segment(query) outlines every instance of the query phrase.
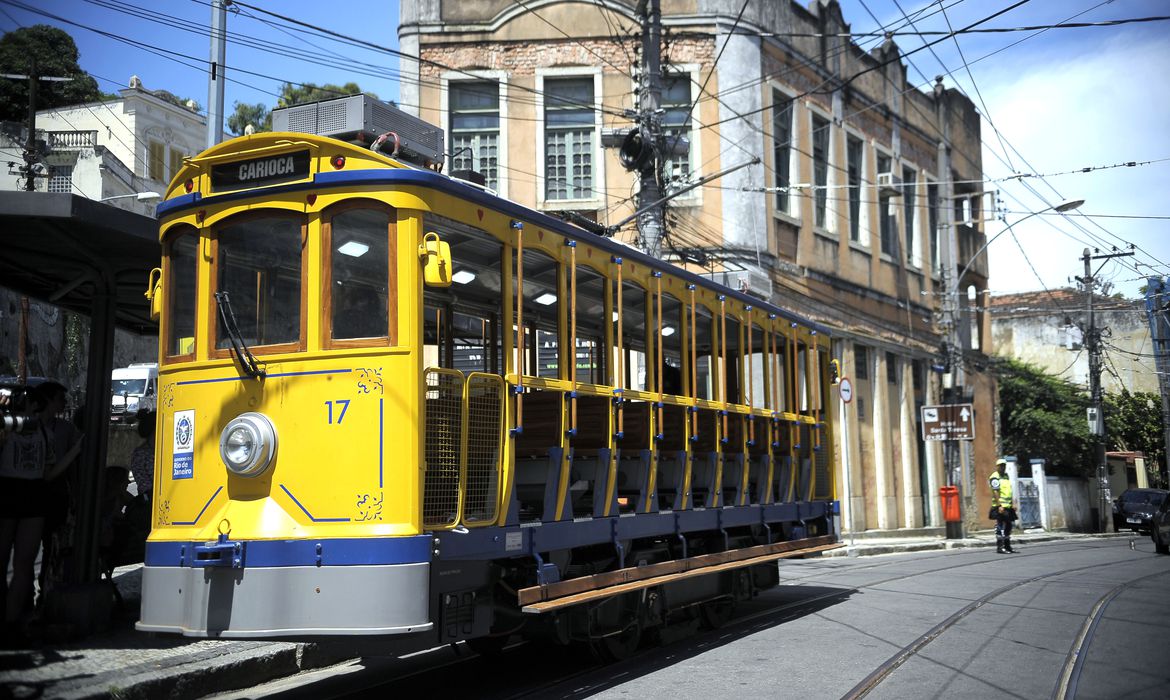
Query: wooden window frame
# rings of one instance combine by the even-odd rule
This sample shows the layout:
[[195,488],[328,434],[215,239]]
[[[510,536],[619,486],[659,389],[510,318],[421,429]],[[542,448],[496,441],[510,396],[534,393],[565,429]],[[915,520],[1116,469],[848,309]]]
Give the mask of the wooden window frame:
[[207,236],[210,244],[210,288],[206,296],[208,316],[208,332],[205,341],[209,358],[214,359],[230,358],[234,356],[232,348],[217,348],[218,332],[218,308],[213,294],[219,290],[219,268],[218,261],[219,235],[222,228],[250,221],[277,218],[299,220],[301,232],[301,252],[299,326],[299,338],[298,342],[263,345],[249,345],[248,349],[255,355],[269,355],[305,351],[307,344],[308,237],[307,215],[283,209],[264,209],[250,211],[228,217],[209,227]]
[[[397,209],[383,202],[371,199],[353,199],[333,205],[321,211],[321,239],[322,243],[321,270],[322,290],[319,314],[321,334],[321,347],[326,350],[337,349],[394,346],[397,326],[398,288],[397,263]],[[368,338],[346,339],[334,339],[332,335],[333,325],[332,303],[333,219],[336,215],[357,210],[377,210],[388,214],[387,297],[387,335]]]

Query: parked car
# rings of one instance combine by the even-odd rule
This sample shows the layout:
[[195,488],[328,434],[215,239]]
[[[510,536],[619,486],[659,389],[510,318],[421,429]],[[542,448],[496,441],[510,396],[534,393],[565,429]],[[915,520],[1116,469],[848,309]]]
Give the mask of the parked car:
[[1151,518],[1151,536],[1157,552],[1164,555],[1170,554],[1170,492],[1167,492],[1160,505],[1155,511]]
[[1126,490],[1114,503],[1113,512],[1114,531],[1130,530],[1146,534],[1151,534],[1151,526],[1152,520],[1156,513],[1164,511],[1163,507],[1166,502],[1170,492],[1162,489],[1144,488]]

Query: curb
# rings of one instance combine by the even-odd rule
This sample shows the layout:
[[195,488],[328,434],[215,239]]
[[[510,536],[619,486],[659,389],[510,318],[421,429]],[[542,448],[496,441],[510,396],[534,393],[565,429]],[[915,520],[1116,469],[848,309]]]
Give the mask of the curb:
[[[852,557],[928,551],[984,548],[994,546],[995,541],[976,538],[956,540],[939,539],[931,541],[875,543],[871,544],[858,543],[821,553],[821,557]],[[1060,533],[1045,534],[1025,535],[1013,538],[1016,543],[1022,545],[1054,541],[1124,537],[1132,536],[1132,533]]]
[[[288,677],[300,672],[332,665],[349,657],[325,652],[312,643],[270,642],[232,642],[233,646],[244,645],[231,651],[211,649],[195,654],[175,657],[171,663],[148,662],[77,679],[73,682],[58,682],[46,688],[46,695],[67,700],[88,700],[102,698],[153,698],[164,697],[174,700],[203,697],[209,694],[244,689],[276,679]],[[134,650],[127,650],[129,656]]]

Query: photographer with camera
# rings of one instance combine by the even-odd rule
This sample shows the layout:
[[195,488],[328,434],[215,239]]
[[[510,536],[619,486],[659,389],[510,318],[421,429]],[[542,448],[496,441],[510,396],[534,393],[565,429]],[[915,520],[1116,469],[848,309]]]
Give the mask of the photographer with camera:
[[[62,473],[76,457],[80,448],[80,435],[70,423],[57,417],[65,408],[66,388],[57,382],[44,382],[28,394],[30,405],[26,408],[36,414],[21,422],[20,428],[0,433],[0,566],[6,573],[0,590],[4,595],[4,637],[9,640],[21,633],[20,626],[31,609],[35,562],[47,514],[54,510],[50,482]],[[10,555],[13,562],[11,581],[6,580]],[[4,413],[10,412],[10,407],[4,405]]]

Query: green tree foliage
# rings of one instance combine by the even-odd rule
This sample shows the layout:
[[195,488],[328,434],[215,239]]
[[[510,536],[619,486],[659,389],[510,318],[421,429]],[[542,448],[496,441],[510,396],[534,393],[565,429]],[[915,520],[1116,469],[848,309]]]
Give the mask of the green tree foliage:
[[[319,86],[312,83],[297,85],[290,83],[283,83],[281,94],[277,101],[278,108],[319,101],[363,92],[359,85],[353,82],[349,82],[343,85],[327,84]],[[272,131],[272,119],[270,110],[262,103],[250,104],[241,103],[237,101],[234,105],[234,112],[227,118],[227,127],[233,135],[242,135],[247,125],[252,124],[257,132]],[[376,99],[374,93],[365,93]]]
[[[8,32],[0,38],[0,73],[20,74],[27,75],[34,71],[40,76],[69,77],[74,79],[66,82],[39,82],[37,90],[37,110],[98,101],[104,97],[95,80],[79,67],[79,51],[71,36],[63,30],[48,25],[40,24]],[[28,107],[28,81],[0,77],[0,120],[27,121]]]
[[234,112],[227,118],[227,126],[230,132],[236,136],[243,135],[246,127],[251,123],[257,132],[271,131],[272,125],[271,111],[262,103],[247,104],[236,101],[234,105]]
[[1067,381],[1047,374],[1035,367],[1016,360],[1006,360],[997,369],[999,389],[1000,422],[1003,454],[1015,454],[1019,463],[1026,464],[1030,458],[1044,458],[1048,474],[1089,476],[1094,471],[1092,442],[1086,417],[1089,398],[1084,391]]
[[[297,85],[286,83],[282,86],[281,95],[278,99],[277,107],[286,107],[306,103],[330,99],[347,95],[358,94],[363,92],[355,82],[349,82],[343,85],[327,84],[319,86],[312,83]],[[372,93],[367,93],[376,100],[377,96]]]
[[1111,449],[1119,451],[1139,451],[1145,454],[1147,469],[1152,480],[1156,480],[1166,457],[1166,450],[1161,413],[1161,403],[1159,395],[1147,392],[1132,393],[1124,388],[1119,395],[1106,396],[1106,433]]

